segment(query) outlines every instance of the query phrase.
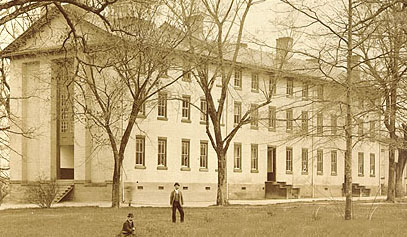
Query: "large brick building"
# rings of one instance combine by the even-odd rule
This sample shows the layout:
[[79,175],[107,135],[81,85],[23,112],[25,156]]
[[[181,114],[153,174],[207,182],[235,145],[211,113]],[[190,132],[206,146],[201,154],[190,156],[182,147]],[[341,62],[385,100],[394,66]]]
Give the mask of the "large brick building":
[[[324,197],[341,196],[344,179],[344,113],[342,109],[344,98],[343,89],[317,72],[314,60],[290,59],[276,79],[276,53],[258,51],[243,45],[228,91],[226,106],[222,120],[224,135],[229,132],[245,111],[262,100],[264,90],[271,91],[273,98],[271,103],[253,114],[253,121],[238,132],[227,153],[228,199],[256,199],[280,197]],[[33,26],[6,49],[11,63],[10,83],[11,87],[11,98],[24,98],[11,101],[12,112],[19,120],[16,125],[24,129],[33,129],[32,138],[17,135],[12,137],[11,146],[15,149],[10,158],[12,193],[11,197],[19,197],[26,184],[35,181],[39,175],[57,179],[61,183],[74,184],[70,198],[77,201],[97,201],[110,199],[113,161],[109,146],[95,148],[87,125],[72,119],[73,108],[66,96],[72,88],[63,84],[63,78],[73,72],[62,73],[61,61],[70,55],[60,50],[67,28],[66,22],[60,14],[55,14],[51,17],[42,17]],[[206,117],[195,107],[205,109],[206,103],[201,90],[194,80],[185,77],[156,96],[156,102],[147,103],[144,110],[138,119],[125,154],[123,178],[123,200],[139,203],[167,203],[169,191],[174,182],[181,182],[186,201],[215,201],[217,182],[217,164],[216,155],[205,132]],[[375,113],[368,112],[358,117],[359,122],[354,129],[356,143],[353,152],[353,181],[361,195],[374,195],[379,189],[384,168],[382,161],[386,159],[383,147],[375,139],[379,130],[379,116]],[[90,40],[103,37],[104,31],[84,19],[79,25],[82,33],[86,33]],[[355,111],[361,111],[373,102],[365,96],[355,99]],[[276,47],[293,44],[291,38],[279,38]],[[342,73],[336,72],[337,79],[341,81]],[[215,97],[219,92],[220,86],[214,89]],[[171,70],[168,75],[179,73]],[[182,100],[170,100],[177,97]]]

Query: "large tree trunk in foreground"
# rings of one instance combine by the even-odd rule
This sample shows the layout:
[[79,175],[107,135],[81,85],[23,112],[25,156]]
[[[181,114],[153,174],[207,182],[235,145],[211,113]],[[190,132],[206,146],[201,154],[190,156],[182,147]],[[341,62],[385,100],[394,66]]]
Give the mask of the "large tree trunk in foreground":
[[393,145],[391,144],[390,143],[389,150],[389,165],[388,180],[388,184],[387,201],[394,202],[395,200],[395,170],[396,166],[395,161],[395,149]]
[[115,158],[115,162],[114,167],[113,177],[112,182],[113,180],[112,187],[112,207],[119,208],[120,206],[120,186],[121,168],[121,163],[118,158]]
[[398,162],[396,165],[396,177],[395,192],[395,196],[398,197],[404,197],[405,191],[404,193],[403,180],[402,182],[403,177],[403,173],[406,163],[405,151],[402,151],[400,149]]
[[216,205],[221,206],[226,205],[228,204],[227,195],[227,180],[226,165],[227,163],[225,154],[218,154],[218,187],[217,194]]

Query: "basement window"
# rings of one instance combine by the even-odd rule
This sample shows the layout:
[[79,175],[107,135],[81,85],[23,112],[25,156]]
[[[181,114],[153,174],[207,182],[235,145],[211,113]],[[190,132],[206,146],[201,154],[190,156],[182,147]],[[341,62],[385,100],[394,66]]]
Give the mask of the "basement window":
[[159,191],[160,190],[164,190],[164,186],[158,186]]
[[212,188],[208,187],[205,187],[205,190],[210,190]]
[[241,187],[242,190],[246,190],[246,187]]
[[139,190],[143,190],[143,186],[137,186],[138,191]]
[[189,187],[185,186],[184,185],[183,190],[188,190],[188,188]]

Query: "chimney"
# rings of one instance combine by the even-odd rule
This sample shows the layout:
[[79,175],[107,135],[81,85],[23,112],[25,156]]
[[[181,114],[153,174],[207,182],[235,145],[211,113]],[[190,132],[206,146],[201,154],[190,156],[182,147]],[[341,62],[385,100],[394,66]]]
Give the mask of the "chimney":
[[276,40],[276,60],[281,61],[288,60],[292,55],[293,39],[290,37],[281,37]]
[[193,37],[201,39],[202,37],[203,39],[203,20],[204,18],[202,14],[195,14],[188,17],[187,22],[188,29]]

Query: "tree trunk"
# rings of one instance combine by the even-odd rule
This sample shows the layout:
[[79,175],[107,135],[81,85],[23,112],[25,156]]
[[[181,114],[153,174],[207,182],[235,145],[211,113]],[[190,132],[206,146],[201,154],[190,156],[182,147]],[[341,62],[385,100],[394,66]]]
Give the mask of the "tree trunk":
[[[406,154],[406,150],[402,149],[399,149],[399,156],[398,161],[396,165],[396,177],[395,192],[395,196],[399,198],[402,197],[404,197],[405,194],[403,184],[403,175],[405,167],[407,160]],[[406,139],[406,137],[403,138]]]
[[395,200],[395,158],[395,150],[394,145],[390,144],[389,149],[389,165],[388,186],[387,201],[394,202]]
[[115,157],[114,169],[112,182],[112,207],[119,208],[120,206],[120,186],[121,168],[121,163],[118,157],[117,158]]
[[227,176],[226,163],[227,165],[226,159],[226,155],[222,152],[219,153],[221,154],[217,154],[218,158],[218,187],[217,194],[216,205],[221,206],[228,205],[227,194]]

